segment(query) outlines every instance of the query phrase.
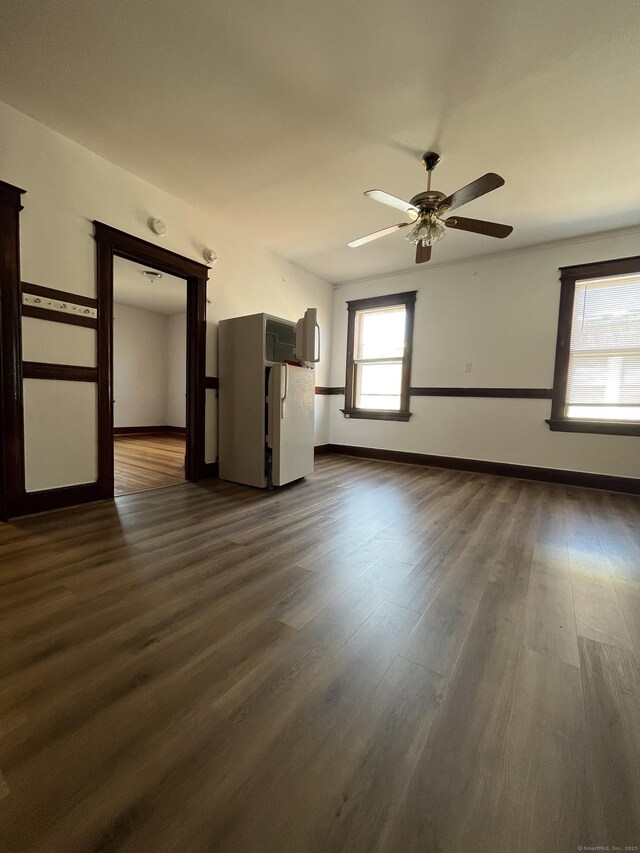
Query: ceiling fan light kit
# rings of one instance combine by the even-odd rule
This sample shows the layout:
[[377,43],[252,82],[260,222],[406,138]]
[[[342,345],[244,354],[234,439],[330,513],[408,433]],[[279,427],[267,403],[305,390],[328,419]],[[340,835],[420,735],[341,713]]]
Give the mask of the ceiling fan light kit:
[[428,261],[431,256],[431,247],[445,236],[447,227],[477,233],[502,239],[508,236],[513,230],[511,226],[479,220],[460,217],[442,218],[449,212],[504,185],[504,178],[494,173],[488,173],[448,196],[438,191],[431,190],[431,175],[441,158],[436,152],[428,151],[423,156],[421,161],[427,172],[427,190],[416,195],[408,202],[380,190],[368,190],[363,195],[402,211],[410,217],[411,221],[399,223],[347,243],[350,247],[355,248],[403,228],[413,226],[406,236],[407,240],[416,245],[416,264]]
[[407,236],[406,239],[416,245],[420,243],[424,246],[432,246],[438,241],[444,237],[446,232],[444,227],[434,215],[429,217],[420,217],[417,222]]

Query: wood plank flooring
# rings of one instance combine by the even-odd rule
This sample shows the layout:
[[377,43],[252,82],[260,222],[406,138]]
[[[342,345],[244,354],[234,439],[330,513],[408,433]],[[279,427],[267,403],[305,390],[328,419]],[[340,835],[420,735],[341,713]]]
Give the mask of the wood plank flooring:
[[185,482],[184,462],[185,458],[185,435],[170,433],[119,435],[114,436],[114,494],[118,496],[144,490],[152,489]]
[[371,853],[562,853],[599,845],[640,846],[640,500],[631,497],[467,473],[326,456],[306,481],[269,493],[215,480],[129,495],[116,500],[0,524],[0,851],[175,853]]

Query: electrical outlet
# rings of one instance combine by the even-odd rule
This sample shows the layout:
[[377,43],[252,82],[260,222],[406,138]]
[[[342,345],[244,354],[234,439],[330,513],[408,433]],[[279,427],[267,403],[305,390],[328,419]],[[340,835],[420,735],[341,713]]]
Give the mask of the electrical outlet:
[[470,362],[465,362],[464,365],[464,372],[469,374],[472,370],[472,363]]

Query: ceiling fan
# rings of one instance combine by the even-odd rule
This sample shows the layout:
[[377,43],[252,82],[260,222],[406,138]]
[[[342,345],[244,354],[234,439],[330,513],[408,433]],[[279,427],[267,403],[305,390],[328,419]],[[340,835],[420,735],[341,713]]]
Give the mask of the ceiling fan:
[[416,263],[422,263],[430,260],[432,245],[444,237],[448,228],[469,231],[501,239],[507,237],[513,230],[512,226],[474,219],[459,217],[441,218],[451,211],[502,186],[505,182],[502,177],[494,173],[488,173],[448,196],[431,189],[431,175],[441,158],[437,153],[430,151],[424,154],[421,160],[428,174],[427,190],[416,195],[408,202],[380,190],[368,190],[363,195],[402,211],[411,217],[411,222],[402,222],[349,242],[348,247],[357,247],[406,227],[413,226],[405,238],[416,245]]

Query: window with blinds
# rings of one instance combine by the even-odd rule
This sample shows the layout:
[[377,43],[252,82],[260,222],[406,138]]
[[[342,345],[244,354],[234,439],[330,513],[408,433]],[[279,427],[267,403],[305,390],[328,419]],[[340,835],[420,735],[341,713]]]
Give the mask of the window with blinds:
[[565,405],[566,417],[581,420],[622,421],[640,421],[640,273],[575,281],[570,350]]

